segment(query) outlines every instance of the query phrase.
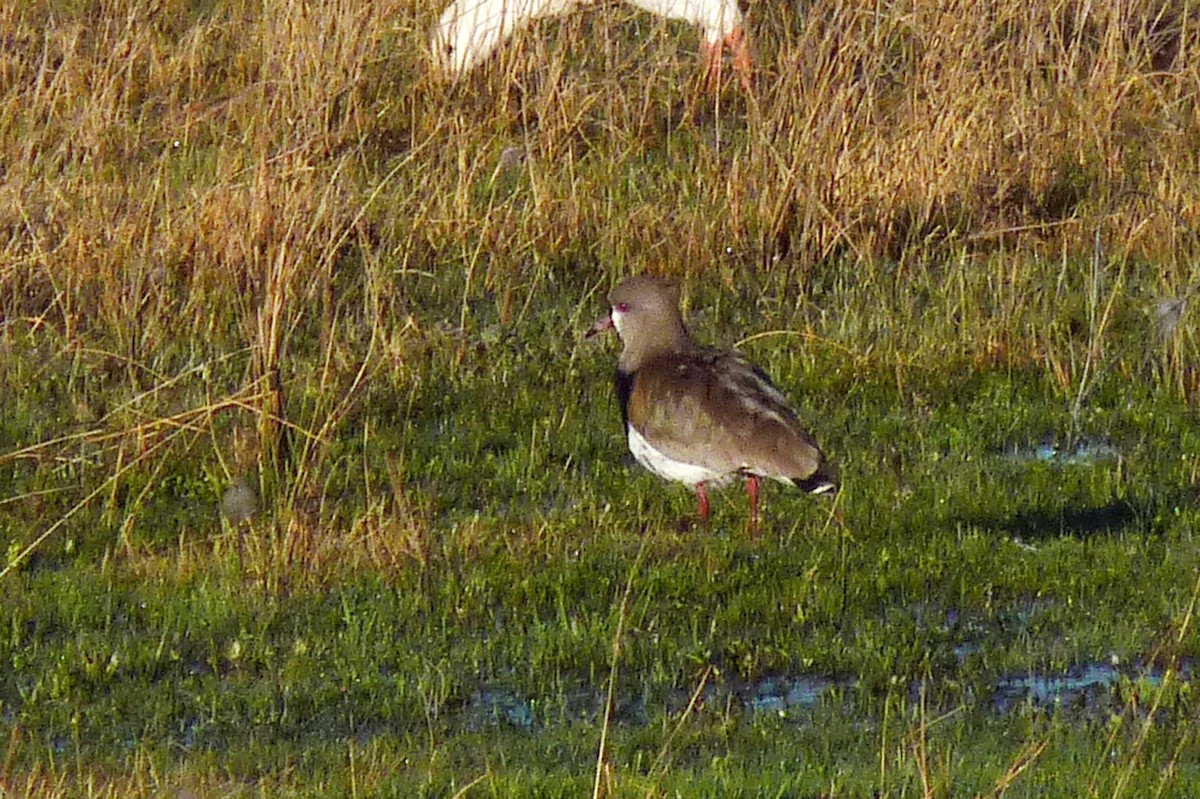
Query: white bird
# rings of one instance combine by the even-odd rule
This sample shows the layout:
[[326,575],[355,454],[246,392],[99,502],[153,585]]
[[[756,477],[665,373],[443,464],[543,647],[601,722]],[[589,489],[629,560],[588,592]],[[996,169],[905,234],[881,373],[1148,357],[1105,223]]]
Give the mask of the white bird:
[[[484,60],[503,42],[521,28],[540,18],[566,13],[582,5],[595,4],[599,0],[453,0],[441,16],[430,43],[434,63],[441,72],[455,77],[465,73]],[[651,13],[700,25],[703,30],[703,51],[709,85],[716,88],[719,84],[724,48],[729,47],[734,68],[744,89],[751,90],[752,57],[745,33],[743,17],[735,0],[627,0],[633,5]]]

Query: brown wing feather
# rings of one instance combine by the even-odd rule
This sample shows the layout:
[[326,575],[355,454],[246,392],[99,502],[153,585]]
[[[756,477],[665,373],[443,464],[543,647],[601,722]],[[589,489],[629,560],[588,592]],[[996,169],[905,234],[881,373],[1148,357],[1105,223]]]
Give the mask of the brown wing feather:
[[814,439],[801,425],[783,394],[747,360],[733,353],[698,348],[690,352],[665,355],[644,365],[636,374],[629,405],[629,419],[650,444],[669,457],[726,473],[749,472],[790,482],[806,480],[821,471],[825,460]]

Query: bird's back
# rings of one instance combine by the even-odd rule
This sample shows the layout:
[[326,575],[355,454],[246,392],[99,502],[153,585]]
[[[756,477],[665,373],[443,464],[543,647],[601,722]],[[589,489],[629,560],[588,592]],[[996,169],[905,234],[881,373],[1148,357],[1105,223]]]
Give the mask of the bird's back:
[[626,419],[660,452],[679,461],[698,464],[721,474],[749,473],[801,485],[825,471],[825,459],[814,439],[802,426],[786,398],[761,370],[736,353],[694,346],[687,351],[665,354],[645,364],[633,374],[627,393]]

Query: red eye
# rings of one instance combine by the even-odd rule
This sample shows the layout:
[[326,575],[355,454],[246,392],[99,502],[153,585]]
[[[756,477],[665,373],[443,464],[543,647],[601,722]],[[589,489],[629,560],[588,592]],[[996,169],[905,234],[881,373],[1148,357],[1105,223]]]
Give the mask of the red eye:
[[630,308],[629,303],[618,303],[613,306],[613,309],[615,312],[623,314],[628,312]]

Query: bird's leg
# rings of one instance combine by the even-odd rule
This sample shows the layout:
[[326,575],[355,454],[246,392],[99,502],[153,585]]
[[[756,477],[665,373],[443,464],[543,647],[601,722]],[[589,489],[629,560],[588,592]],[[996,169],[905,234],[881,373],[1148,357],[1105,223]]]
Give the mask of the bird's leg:
[[716,42],[710,42],[706,40],[702,44],[702,54],[705,67],[705,85],[708,91],[719,92],[723,53],[723,45],[720,41]]
[[695,491],[698,503],[698,511],[701,522],[707,524],[709,520],[710,512],[710,504],[707,496],[706,487],[704,482],[700,482],[695,485]]
[[750,530],[752,536],[756,536],[758,532],[759,522],[759,515],[758,508],[759,504],[760,478],[756,475],[747,475],[746,486],[750,508]]
[[730,49],[734,69],[737,74],[743,90],[750,94],[753,87],[753,55],[743,27],[738,26],[725,38],[724,45]]
[[704,61],[706,65],[706,82],[709,90],[716,92],[720,90],[724,48],[728,48],[731,54],[733,66],[743,89],[748,93],[752,91],[753,81],[753,56],[743,27],[739,26],[732,31],[722,40],[715,42],[705,41],[702,46]]

